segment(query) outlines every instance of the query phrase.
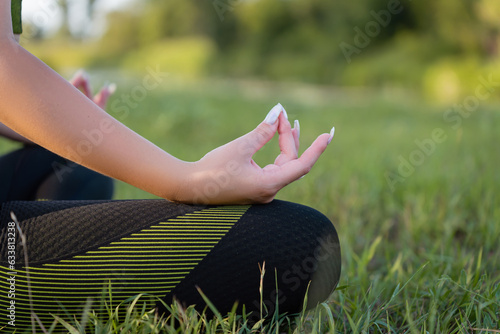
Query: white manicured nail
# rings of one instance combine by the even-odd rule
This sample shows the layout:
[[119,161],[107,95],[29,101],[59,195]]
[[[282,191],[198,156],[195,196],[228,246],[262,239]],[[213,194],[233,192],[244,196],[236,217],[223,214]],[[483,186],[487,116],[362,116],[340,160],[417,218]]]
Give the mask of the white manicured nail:
[[300,137],[300,125],[298,120],[295,120],[294,123],[294,128],[296,129],[297,133],[297,137]]
[[84,78],[84,73],[86,73],[82,70],[84,69],[81,69],[77,71],[73,76],[70,81],[73,81],[80,77],[80,78]]
[[108,91],[110,95],[112,95],[116,92],[117,86],[115,83],[112,83],[107,86],[108,87]]
[[335,127],[332,127],[331,131],[330,132],[330,136],[328,140],[328,144],[330,144],[333,138],[335,131]]
[[89,76],[87,72],[83,70],[81,70],[81,75],[84,80],[89,81]]
[[272,125],[276,122],[280,114],[283,109],[281,105],[281,104],[278,103],[277,105],[272,108],[266,117],[264,121],[266,123]]
[[288,116],[286,111],[283,106],[279,103],[277,104],[280,106],[281,106],[283,112],[286,119],[288,120]]

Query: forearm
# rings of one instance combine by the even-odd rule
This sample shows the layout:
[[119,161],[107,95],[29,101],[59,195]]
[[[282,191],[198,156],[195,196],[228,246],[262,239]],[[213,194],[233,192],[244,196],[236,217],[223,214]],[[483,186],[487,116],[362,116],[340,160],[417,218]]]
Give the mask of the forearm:
[[191,164],[178,160],[121,124],[89,100],[69,83],[13,41],[9,39],[2,39],[0,48],[0,120],[16,132],[36,143],[64,157],[104,174],[126,182],[156,195],[174,200],[189,170]]

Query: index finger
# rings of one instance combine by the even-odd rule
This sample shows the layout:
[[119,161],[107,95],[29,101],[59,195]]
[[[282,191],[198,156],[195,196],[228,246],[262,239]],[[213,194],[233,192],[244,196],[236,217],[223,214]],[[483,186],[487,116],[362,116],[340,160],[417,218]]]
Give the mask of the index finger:
[[91,99],[92,99],[92,91],[90,85],[88,76],[83,70],[79,70],[70,81],[77,89],[81,90],[84,95]]
[[290,124],[284,113],[280,113],[280,120],[278,128],[279,140],[280,154],[275,161],[275,164],[280,166],[294,159],[297,159],[298,155],[297,144]]

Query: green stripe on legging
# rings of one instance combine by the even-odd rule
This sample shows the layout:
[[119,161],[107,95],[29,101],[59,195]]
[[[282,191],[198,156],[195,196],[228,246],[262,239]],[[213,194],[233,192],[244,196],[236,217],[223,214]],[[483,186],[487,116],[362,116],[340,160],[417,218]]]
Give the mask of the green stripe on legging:
[[[127,298],[141,293],[161,297],[172,290],[210,251],[243,215],[250,206],[231,207],[211,208],[176,217],[154,225],[93,250],[52,263],[41,265],[29,265],[28,270],[33,308],[42,321],[50,322],[54,319],[49,314],[62,314],[60,304],[72,315],[80,316],[81,310],[89,297],[93,298],[95,305],[99,305],[102,297],[109,299],[107,289],[110,284],[114,307]],[[26,267],[16,269],[16,323],[29,324],[30,308]],[[12,275],[7,267],[0,266],[0,295],[7,296],[9,289],[8,278]],[[7,308],[10,302],[6,297],[0,301],[0,318],[7,319]],[[151,299],[147,305],[154,307],[155,300]]]

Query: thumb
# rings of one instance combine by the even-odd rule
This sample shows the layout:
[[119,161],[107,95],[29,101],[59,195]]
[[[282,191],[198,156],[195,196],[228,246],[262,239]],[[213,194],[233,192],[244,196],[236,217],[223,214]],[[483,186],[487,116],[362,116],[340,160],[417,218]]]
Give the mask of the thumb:
[[271,140],[277,131],[279,123],[278,119],[280,114],[283,109],[280,103],[274,107],[270,111],[263,122],[258,125],[255,129],[243,136],[236,140],[236,141],[239,146],[239,151],[244,152],[252,156],[258,151],[267,143]]
[[84,71],[80,70],[75,73],[75,74],[71,80],[70,78],[70,82],[86,96],[91,99],[92,99],[92,90],[90,86],[89,78],[88,74]]

